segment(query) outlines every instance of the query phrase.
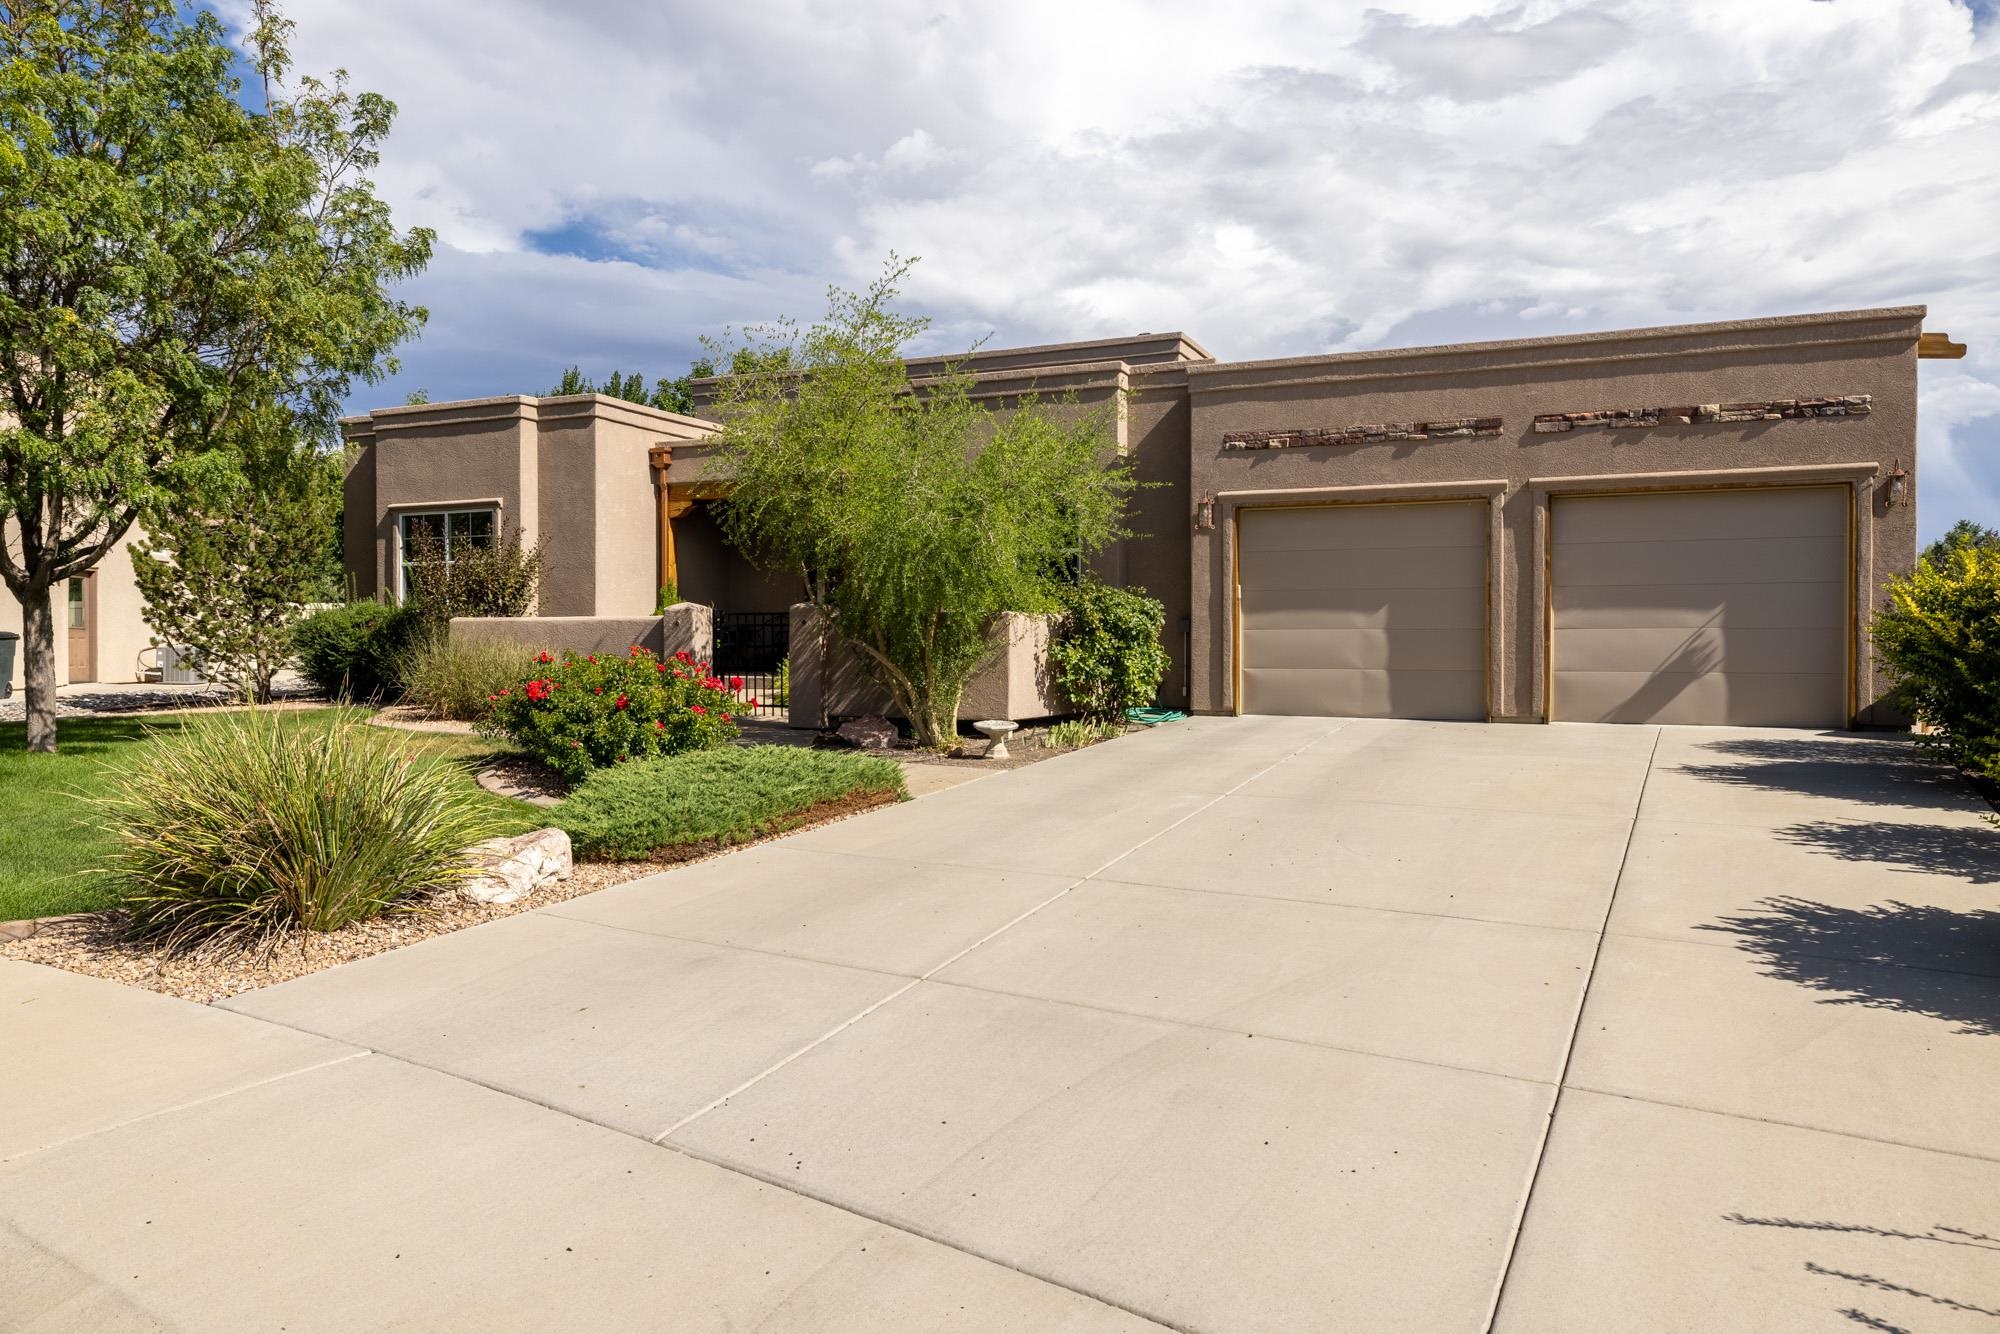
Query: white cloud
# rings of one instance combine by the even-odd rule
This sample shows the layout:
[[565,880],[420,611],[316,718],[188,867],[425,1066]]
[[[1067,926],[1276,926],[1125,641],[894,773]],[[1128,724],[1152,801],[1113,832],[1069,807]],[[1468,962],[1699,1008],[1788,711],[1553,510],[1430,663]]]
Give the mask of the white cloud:
[[671,372],[719,325],[817,311],[825,284],[865,280],[889,250],[922,255],[912,301],[936,316],[938,345],[1044,340],[1180,327],[1228,357],[1542,332],[1923,301],[1935,327],[1973,343],[1967,361],[1924,365],[1922,511],[1927,531],[1965,513],[2000,522],[2000,327],[2000,36],[1956,0],[1383,0],[1371,7],[1291,3],[1195,4],[1193,0],[837,2],[797,0],[733,7],[498,0],[290,0],[304,68],[344,67],[403,109],[380,176],[402,220],[438,227],[446,248],[417,289],[436,314],[397,385],[461,394],[537,387],[571,361]]

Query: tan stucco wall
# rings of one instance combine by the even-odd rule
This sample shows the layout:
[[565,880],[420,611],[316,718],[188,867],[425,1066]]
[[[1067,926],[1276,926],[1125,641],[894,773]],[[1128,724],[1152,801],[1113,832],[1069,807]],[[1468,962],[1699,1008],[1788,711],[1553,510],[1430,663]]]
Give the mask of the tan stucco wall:
[[650,616],[656,602],[654,505],[648,453],[651,446],[699,439],[714,424],[597,395],[540,399],[518,396],[382,409],[342,422],[346,438],[358,450],[347,474],[345,552],[348,574],[359,597],[391,591],[398,554],[397,515],[408,510],[495,505],[504,532],[543,546],[546,563],[539,611],[550,616]]
[[663,616],[456,618],[451,621],[450,636],[464,643],[501,643],[519,646],[525,656],[540,652],[623,655],[636,646],[663,657],[685,650],[704,663],[713,659],[712,619],[708,607],[683,603],[667,608]]
[[[1540,719],[1544,706],[1543,565],[1550,497],[1566,490],[1834,481],[1856,488],[1856,623],[1880,602],[1882,581],[1914,565],[1915,506],[1885,509],[1883,474],[1900,459],[1915,491],[1916,348],[1923,310],[1901,308],[1503,343],[1191,367],[1190,495],[1216,497],[1216,528],[1193,537],[1190,564],[1197,711],[1230,711],[1235,707],[1231,545],[1238,510],[1248,505],[1477,495],[1493,506],[1489,710],[1494,718]],[[1536,414],[1848,394],[1873,395],[1871,415],[1842,418],[1701,424],[1536,433]],[[1247,452],[1224,451],[1227,431],[1321,428],[1474,416],[1502,416],[1501,435]],[[1886,690],[1857,634],[1854,693],[1865,720]]]
[[[790,608],[791,669],[788,723],[794,727],[818,729],[830,720],[881,714],[900,718],[888,691],[869,673],[861,653],[832,631],[819,609],[807,603]],[[1052,617],[1005,612],[991,629],[992,653],[968,679],[956,716],[963,722],[993,719],[1023,721],[1053,717],[1072,711],[1050,684],[1048,661]]]
[[1191,415],[1186,367],[1163,366],[1134,377],[1128,404],[1128,454],[1142,488],[1132,496],[1128,524],[1136,535],[1120,545],[1115,583],[1141,587],[1165,604],[1166,616],[1162,639],[1171,662],[1158,690],[1160,701],[1170,706],[1186,708],[1190,697],[1185,647],[1189,636],[1182,623],[1190,616],[1190,554],[1189,435]]
[[[1231,536],[1244,506],[1475,496],[1492,507],[1488,707],[1493,718],[1540,719],[1544,708],[1543,567],[1550,500],[1568,490],[1832,482],[1855,495],[1855,623],[1863,626],[1887,578],[1914,563],[1915,509],[1883,505],[1883,472],[1900,460],[1915,492],[1916,347],[1923,311],[1913,307],[1517,341],[1220,364],[1180,333],[981,353],[971,360],[981,400],[1004,412],[1026,391],[1070,400],[1063,413],[1114,409],[1115,444],[1146,485],[1132,499],[1133,537],[1101,555],[1094,568],[1109,581],[1143,586],[1166,605],[1164,702],[1212,712],[1235,708]],[[698,441],[714,424],[588,395],[572,399],[506,399],[387,410],[349,424],[350,436],[367,444],[349,476],[350,512],[375,516],[373,532],[349,532],[349,560],[370,592],[394,561],[392,506],[497,499],[547,544],[543,614],[644,616],[653,601],[654,515],[646,447],[673,442],[675,487],[715,482]],[[1865,417],[1536,433],[1536,414],[1869,393],[1873,411]],[[726,610],[778,610],[799,594],[790,578],[760,574],[725,545],[706,501],[676,520],[681,596]],[[1224,433],[1498,415],[1500,435],[1242,452],[1222,450]],[[1887,720],[1875,706],[1885,691],[1857,633],[1853,675],[1858,717]],[[1215,497],[1215,530],[1194,532],[1193,515],[1202,496]]]
[[[132,538],[130,534],[108,550],[95,571],[97,663],[96,680],[103,683],[138,682],[140,657],[156,636],[145,621],[145,605],[135,583],[129,549]],[[58,683],[68,683],[70,676],[66,614],[66,586],[59,584],[52,594],[52,611],[55,617],[55,676]],[[23,633],[23,610],[11,594],[0,586],[0,630]],[[16,692],[25,688],[25,641],[17,644],[11,685]],[[147,653],[146,663],[153,666],[153,655]]]

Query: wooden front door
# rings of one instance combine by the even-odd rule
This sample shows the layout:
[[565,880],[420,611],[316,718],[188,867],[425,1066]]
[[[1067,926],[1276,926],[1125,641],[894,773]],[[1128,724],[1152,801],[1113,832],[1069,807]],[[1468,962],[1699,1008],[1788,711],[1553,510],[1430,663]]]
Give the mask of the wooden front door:
[[95,613],[95,576],[69,579],[67,586],[68,682],[72,684],[97,681]]

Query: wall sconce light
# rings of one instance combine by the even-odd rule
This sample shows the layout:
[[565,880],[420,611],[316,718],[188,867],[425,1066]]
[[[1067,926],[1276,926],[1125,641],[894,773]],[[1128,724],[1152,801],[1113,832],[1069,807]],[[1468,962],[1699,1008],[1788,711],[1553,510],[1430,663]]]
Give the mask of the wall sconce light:
[[1893,508],[1908,503],[1908,475],[1897,459],[1888,475],[1885,496],[1885,508]]
[[1214,512],[1215,504],[1214,495],[1205,493],[1196,503],[1194,514],[1194,529],[1199,532],[1208,532],[1214,529]]

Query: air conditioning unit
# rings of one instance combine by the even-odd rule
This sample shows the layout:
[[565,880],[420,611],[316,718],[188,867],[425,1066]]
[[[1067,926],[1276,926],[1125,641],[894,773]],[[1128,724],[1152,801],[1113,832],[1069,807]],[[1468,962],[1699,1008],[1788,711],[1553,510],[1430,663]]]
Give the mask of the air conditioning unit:
[[159,646],[158,655],[162,684],[183,685],[202,683],[199,655],[196,650],[168,644]]

